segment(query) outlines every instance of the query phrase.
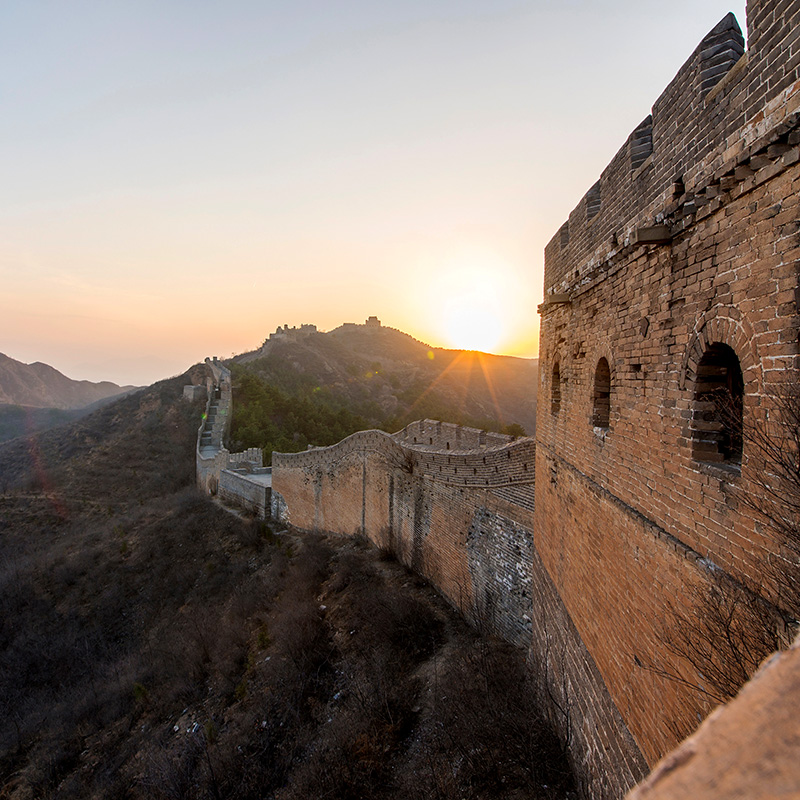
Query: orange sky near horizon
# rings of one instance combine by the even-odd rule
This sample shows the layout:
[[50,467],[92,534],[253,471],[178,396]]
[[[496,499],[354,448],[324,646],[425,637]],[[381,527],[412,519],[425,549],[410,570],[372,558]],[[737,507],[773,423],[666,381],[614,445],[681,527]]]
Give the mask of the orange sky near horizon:
[[[143,1],[133,4],[80,0],[75,4],[30,2],[7,9],[0,35],[0,72],[16,77],[5,89],[0,155],[0,352],[24,362],[45,361],[73,378],[141,384],[181,372],[210,354],[225,357],[256,348],[278,325],[312,323],[324,331],[374,315],[430,345],[535,357],[538,350],[538,305],[542,298],[543,248],[703,37],[731,8],[744,26],[743,2],[675,0],[666,16],[656,2],[507,0],[409,0],[403,3],[234,0],[225,6]],[[653,18],[658,16],[658,42],[654,47]]]

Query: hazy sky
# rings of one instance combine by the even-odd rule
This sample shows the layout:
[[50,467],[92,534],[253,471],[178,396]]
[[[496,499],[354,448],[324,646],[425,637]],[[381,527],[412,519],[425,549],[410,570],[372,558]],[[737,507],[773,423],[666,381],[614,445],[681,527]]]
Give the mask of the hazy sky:
[[0,351],[25,362],[44,360],[74,378],[142,383],[177,373],[207,355],[227,356],[257,347],[277,325],[311,322],[324,330],[373,315],[434,345],[477,347],[518,355],[536,355],[544,246],[699,42],[729,10],[744,28],[744,3],[725,0],[619,1],[355,0],[128,0],[0,1]]

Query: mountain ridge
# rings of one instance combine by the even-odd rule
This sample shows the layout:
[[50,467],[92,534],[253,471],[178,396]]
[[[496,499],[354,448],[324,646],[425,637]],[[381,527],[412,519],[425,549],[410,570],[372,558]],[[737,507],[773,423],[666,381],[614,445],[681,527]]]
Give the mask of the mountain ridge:
[[309,328],[280,331],[256,351],[235,356],[230,361],[232,368],[241,367],[277,389],[298,396],[328,396],[332,403],[360,416],[366,425],[394,431],[417,419],[430,418],[494,430],[512,425],[530,435],[535,431],[538,360],[432,347],[399,330],[378,325],[358,325],[350,323],[324,333]]
[[27,365],[0,352],[0,404],[66,410],[78,409],[102,400],[129,392],[139,388],[135,386],[120,386],[110,381],[94,382],[86,380],[75,380],[68,377],[55,368],[43,362],[37,361]]

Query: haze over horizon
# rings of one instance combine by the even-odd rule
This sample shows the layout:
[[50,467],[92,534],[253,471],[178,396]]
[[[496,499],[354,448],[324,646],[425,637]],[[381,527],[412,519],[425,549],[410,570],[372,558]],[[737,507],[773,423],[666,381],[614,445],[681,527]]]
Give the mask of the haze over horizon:
[[6,8],[0,35],[0,68],[6,79],[0,141],[3,171],[0,187],[0,351],[23,362],[44,361],[72,378],[140,385],[177,373],[210,354],[224,357],[256,348],[280,324],[315,323],[322,331],[372,315],[434,346],[477,349],[530,357],[537,356],[544,247],[706,33],[730,10],[745,30],[744,2],[677,0],[666,14],[662,3],[566,1],[562,3],[460,0],[394,3],[240,2],[203,5],[50,0]]

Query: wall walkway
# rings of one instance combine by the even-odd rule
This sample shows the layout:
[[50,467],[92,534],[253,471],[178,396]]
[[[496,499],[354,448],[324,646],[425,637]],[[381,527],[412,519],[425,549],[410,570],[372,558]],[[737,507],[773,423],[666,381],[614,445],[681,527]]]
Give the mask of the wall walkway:
[[231,453],[224,445],[230,426],[232,414],[232,388],[230,371],[215,358],[207,360],[208,376],[206,381],[207,401],[202,422],[198,430],[196,449],[196,475],[198,487],[209,495],[216,496],[225,503],[239,507],[263,519],[269,515],[271,487],[271,469],[262,466],[262,453],[260,448],[251,448],[238,453]]

